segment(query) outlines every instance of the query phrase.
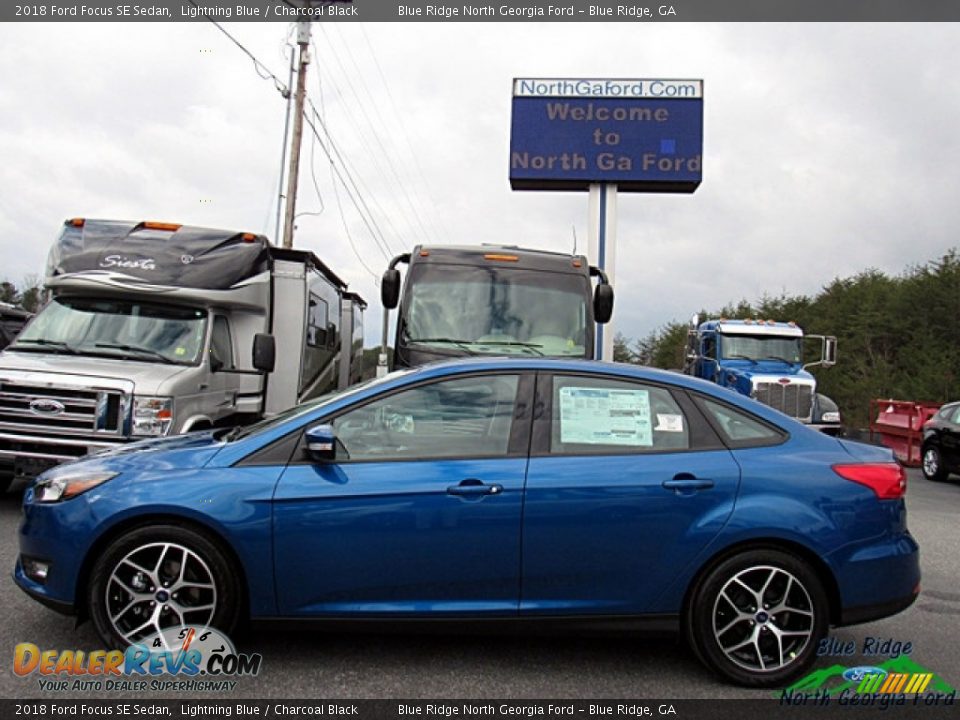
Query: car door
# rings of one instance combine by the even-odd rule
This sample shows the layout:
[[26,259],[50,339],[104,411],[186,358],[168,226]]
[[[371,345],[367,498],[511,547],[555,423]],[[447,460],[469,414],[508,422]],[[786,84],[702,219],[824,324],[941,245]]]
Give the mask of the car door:
[[274,547],[279,609],[282,615],[471,614],[516,614],[519,598],[520,531],[523,486],[528,458],[532,376],[504,372],[446,378],[410,387],[350,408],[331,420],[338,444],[336,462],[316,463],[300,449],[278,483],[274,501]]
[[668,387],[622,379],[570,374],[538,378],[536,414],[524,514],[521,613],[633,613],[653,611],[657,598],[720,530],[732,509],[740,478],[739,466],[685,394],[672,392]]

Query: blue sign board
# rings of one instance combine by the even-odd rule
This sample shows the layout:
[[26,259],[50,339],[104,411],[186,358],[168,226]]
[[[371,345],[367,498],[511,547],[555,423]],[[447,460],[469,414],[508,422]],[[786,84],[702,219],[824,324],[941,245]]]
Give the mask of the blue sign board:
[[701,80],[646,80],[518,79],[514,81],[510,154],[510,183],[513,190],[585,190],[593,183],[615,183],[619,191],[692,193],[702,180],[703,89]]

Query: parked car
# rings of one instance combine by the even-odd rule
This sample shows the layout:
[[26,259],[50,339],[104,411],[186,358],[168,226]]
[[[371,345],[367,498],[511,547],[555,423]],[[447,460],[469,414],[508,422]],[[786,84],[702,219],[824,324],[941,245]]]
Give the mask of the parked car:
[[241,620],[274,617],[372,621],[457,620],[457,624],[609,627],[682,632],[706,664],[733,682],[751,686],[778,686],[808,668],[828,627],[864,622],[893,614],[911,605],[919,589],[918,546],[905,526],[905,475],[888,450],[825,436],[766,406],[695,378],[630,365],[568,360],[474,358],[401,371],[304,405],[245,429],[215,430],[133,444],[48,470],[25,495],[15,582],[30,595],[62,611],[91,617],[101,638],[111,647],[140,642],[179,624],[210,625],[229,634]]
[[960,402],[954,402],[942,406],[933,417],[924,424],[921,454],[921,465],[924,476],[931,481],[942,481],[951,473],[960,473]]

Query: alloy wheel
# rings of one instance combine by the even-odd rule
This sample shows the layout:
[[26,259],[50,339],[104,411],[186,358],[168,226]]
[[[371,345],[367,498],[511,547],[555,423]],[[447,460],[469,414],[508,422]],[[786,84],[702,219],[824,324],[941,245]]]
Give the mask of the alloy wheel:
[[795,661],[813,639],[816,619],[810,593],[795,575],[779,567],[762,565],[750,567],[739,572],[727,581],[717,595],[712,612],[712,628],[717,645],[731,662],[747,671],[764,673],[782,670]]

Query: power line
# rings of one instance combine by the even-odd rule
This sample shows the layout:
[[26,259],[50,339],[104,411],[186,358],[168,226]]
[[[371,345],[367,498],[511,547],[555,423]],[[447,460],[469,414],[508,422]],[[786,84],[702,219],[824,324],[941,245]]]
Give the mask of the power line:
[[[378,239],[377,234],[371,222],[372,218],[368,218],[364,213],[336,165],[331,154],[322,140],[313,121],[308,117],[304,117],[305,121],[317,139],[318,143],[330,162],[331,173],[336,175],[365,225],[385,258],[389,257],[385,252]],[[375,281],[379,280],[378,276],[369,267],[364,261],[357,247],[349,230],[336,186],[336,181],[333,185],[335,197],[347,237],[353,251],[361,265],[371,274]]]
[[[371,232],[378,247],[386,259],[390,259],[391,250],[388,243],[373,214],[370,210],[363,195],[349,170],[346,166],[329,133],[314,105],[310,102],[311,109],[316,120],[324,130],[329,148],[321,140],[315,126],[311,122],[311,127],[314,131],[315,138],[320,142],[321,147],[327,155],[333,168],[335,162],[330,150],[336,155],[341,167],[349,180],[357,199],[363,207],[362,213],[355,199],[354,203],[363,218],[363,211],[370,222]],[[338,176],[344,184],[345,189],[353,196],[342,175],[337,171]]]
[[[415,219],[425,236],[430,236],[418,210],[412,201],[405,183],[401,179],[390,155],[374,125],[351,79],[351,75],[344,66],[339,57],[340,53],[333,53],[334,58],[341,70],[349,87],[357,99],[357,103],[362,115],[373,132],[374,140],[381,150],[385,161],[390,171],[400,188]],[[326,30],[321,26],[321,31],[327,36]],[[347,48],[349,55],[349,46],[343,43]]]
[[290,93],[289,88],[285,85],[241,43],[209,15],[193,0],[188,0],[192,6],[230,40],[243,52],[248,56],[253,63],[256,72],[263,79],[269,79],[273,80],[276,90],[286,99]]
[[[330,148],[336,156],[359,196],[363,198],[365,193],[369,196],[371,201],[392,231],[401,241],[404,246],[408,243],[401,232],[393,224],[390,213],[386,212],[374,193],[373,194],[363,181],[362,176],[358,181],[351,169],[351,164],[341,152],[338,145],[325,121],[325,113],[319,113],[313,103],[308,100],[318,122],[323,130]],[[398,254],[385,234],[381,232],[381,237],[391,255]],[[369,214],[373,218],[374,213],[368,209]],[[321,103],[323,102],[321,91]]]
[[427,202],[432,206],[433,212],[430,218],[435,230],[439,230],[439,235],[448,237],[452,234],[444,227],[435,203],[417,154],[414,149],[404,120],[398,109],[392,92],[376,53],[375,49],[369,38],[364,23],[359,23],[360,30],[377,70],[382,85],[387,95],[391,108],[399,126],[411,158],[420,180],[428,191]]

